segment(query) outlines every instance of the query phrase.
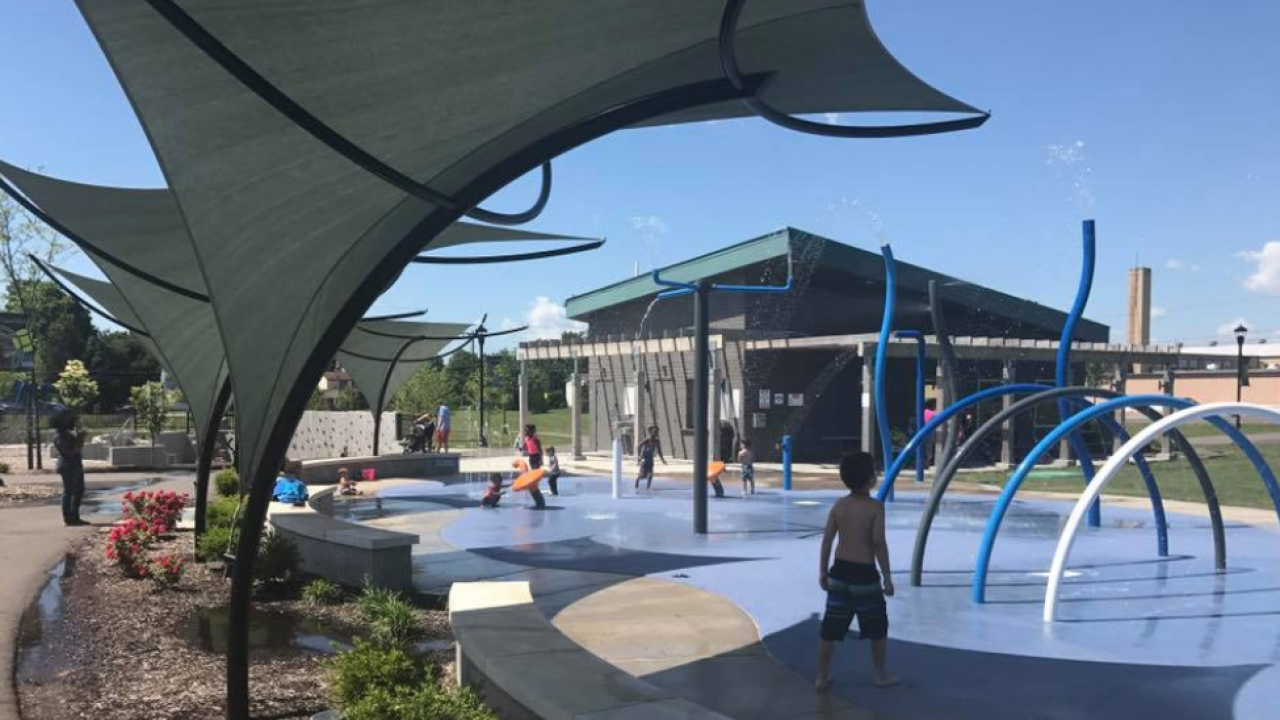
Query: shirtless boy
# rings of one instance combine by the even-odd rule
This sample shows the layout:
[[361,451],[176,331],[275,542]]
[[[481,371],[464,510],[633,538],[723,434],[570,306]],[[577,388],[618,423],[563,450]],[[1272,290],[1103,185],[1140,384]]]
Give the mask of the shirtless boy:
[[[846,455],[841,460],[839,476],[851,493],[837,502],[829,514],[821,547],[819,583],[828,596],[821,626],[815,686],[819,692],[825,691],[831,683],[830,666],[835,641],[843,641],[856,615],[860,639],[870,640],[873,664],[873,683],[879,687],[894,685],[898,680],[886,672],[886,659],[888,622],[885,597],[894,595],[887,544],[885,538],[885,513],[883,505],[869,496],[875,476],[873,460],[869,454],[860,452]],[[835,562],[828,567],[834,542],[835,546]]]

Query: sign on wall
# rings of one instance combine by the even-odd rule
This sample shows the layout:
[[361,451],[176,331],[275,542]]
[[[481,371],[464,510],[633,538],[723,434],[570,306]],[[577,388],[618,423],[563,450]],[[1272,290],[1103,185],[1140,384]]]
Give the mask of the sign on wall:
[[773,404],[777,406],[783,406],[785,403],[785,397],[784,393],[773,393]]
[[787,397],[787,402],[789,406],[796,407],[800,407],[804,405],[804,393],[790,393]]
[[752,427],[756,429],[761,429],[767,427],[767,413],[757,412],[752,414]]
[[760,389],[758,397],[758,405],[759,409],[769,409],[771,405],[771,392],[767,389]]

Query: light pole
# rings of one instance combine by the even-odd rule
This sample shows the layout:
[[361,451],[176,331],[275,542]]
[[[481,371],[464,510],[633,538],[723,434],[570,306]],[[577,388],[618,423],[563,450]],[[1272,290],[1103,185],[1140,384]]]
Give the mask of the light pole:
[[[1244,362],[1243,347],[1248,329],[1241,322],[1234,330],[1237,343],[1237,395],[1236,399],[1237,403],[1242,402],[1242,387],[1248,384],[1247,376],[1245,372]],[[1235,418],[1235,425],[1238,430],[1241,426],[1241,417],[1238,413]]]

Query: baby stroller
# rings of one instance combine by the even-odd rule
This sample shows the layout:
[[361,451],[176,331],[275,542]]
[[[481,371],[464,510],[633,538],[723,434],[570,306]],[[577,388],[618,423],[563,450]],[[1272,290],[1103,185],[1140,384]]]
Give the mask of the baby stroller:
[[416,453],[427,453],[428,434],[427,428],[424,424],[416,423],[412,426],[412,431],[410,436],[402,440],[403,451],[405,454]]

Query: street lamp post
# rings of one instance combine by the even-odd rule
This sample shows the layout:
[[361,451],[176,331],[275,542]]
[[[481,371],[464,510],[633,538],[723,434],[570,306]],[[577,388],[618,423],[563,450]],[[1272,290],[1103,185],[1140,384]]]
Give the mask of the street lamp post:
[[[1242,389],[1244,385],[1248,384],[1244,363],[1243,347],[1248,329],[1241,322],[1234,330],[1237,343],[1237,395],[1236,399],[1237,403],[1242,402]],[[1241,426],[1241,415],[1237,414],[1235,418],[1235,425],[1238,430]]]

